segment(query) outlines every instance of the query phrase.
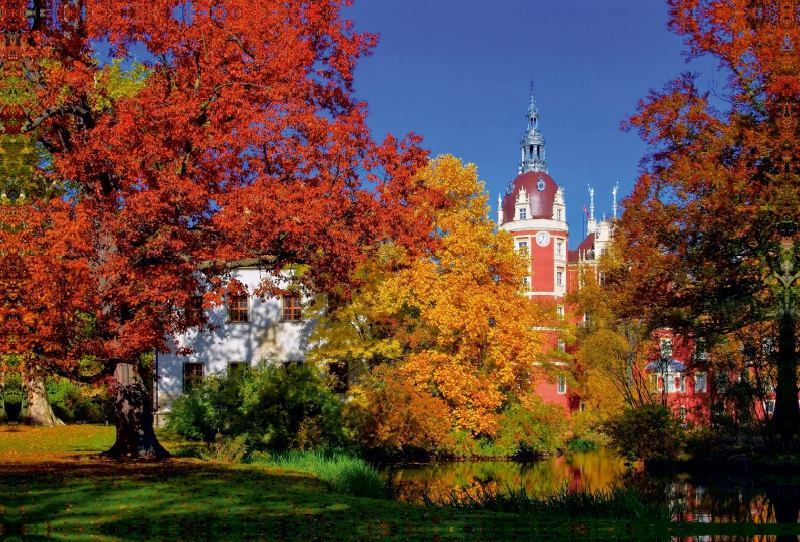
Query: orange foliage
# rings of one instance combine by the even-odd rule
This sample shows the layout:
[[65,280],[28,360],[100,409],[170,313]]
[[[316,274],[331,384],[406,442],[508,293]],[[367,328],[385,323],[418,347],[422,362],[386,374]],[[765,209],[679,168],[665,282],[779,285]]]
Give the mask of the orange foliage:
[[[24,2],[0,0],[0,29],[6,38],[0,48],[0,121],[2,125],[0,263],[1,345],[18,353],[37,349],[33,360],[51,371],[70,373],[78,356],[88,353],[105,362],[107,375],[123,366],[139,367],[141,353],[168,350],[170,335],[205,324],[188,309],[196,293],[204,293],[206,304],[219,302],[230,281],[229,263],[248,259],[268,272],[258,294],[275,294],[279,288],[270,279],[291,263],[306,265],[309,271],[296,279],[303,288],[320,291],[348,282],[353,267],[368,257],[375,245],[390,236],[413,251],[425,244],[431,218],[417,211],[442,199],[418,185],[413,174],[427,159],[417,136],[374,142],[365,121],[367,106],[353,97],[353,74],[357,61],[377,43],[375,34],[354,32],[352,23],[340,19],[341,0],[306,2],[219,0],[141,2],[126,0],[49,1],[33,10]],[[74,321],[78,311],[89,315],[91,336],[82,336]],[[115,381],[136,381],[135,372],[122,367]],[[150,408],[140,390],[141,421],[147,420]],[[108,43],[116,63],[104,63]]]
[[450,427],[450,411],[445,401],[421,390],[407,377],[392,369],[382,367],[375,370],[371,386],[364,388],[361,399],[349,408],[350,414],[360,419],[359,432],[364,443],[370,447],[402,448],[408,446],[431,450],[447,445],[450,440],[447,432]]
[[541,359],[542,334],[534,329],[541,321],[538,309],[520,290],[527,266],[524,257],[514,251],[511,237],[505,232],[495,232],[495,225],[487,217],[487,198],[474,165],[463,165],[460,160],[448,155],[433,160],[419,178],[427,188],[441,193],[448,204],[434,215],[434,248],[420,257],[391,245],[385,246],[377,257],[360,269],[365,285],[349,304],[331,310],[321,318],[313,340],[318,343],[310,357],[321,362],[327,359],[347,359],[351,364],[369,367],[381,363],[392,363],[403,386],[412,383],[419,395],[445,402],[449,411],[445,430],[465,430],[473,435],[494,433],[500,410],[511,396],[523,398],[531,393],[531,377],[545,369],[535,363]]

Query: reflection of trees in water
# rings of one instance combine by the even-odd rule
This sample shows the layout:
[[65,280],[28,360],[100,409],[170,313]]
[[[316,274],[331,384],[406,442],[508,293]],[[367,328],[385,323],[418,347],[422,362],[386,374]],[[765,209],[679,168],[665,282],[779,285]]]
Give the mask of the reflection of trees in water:
[[[707,478],[694,482],[686,475],[671,473],[636,472],[626,474],[622,479],[623,484],[636,487],[643,498],[652,502],[668,502],[682,509],[679,519],[689,521],[739,523],[797,523],[800,518],[800,487],[795,480],[782,480],[771,477],[750,476],[737,480],[722,476],[717,480]],[[764,536],[733,537],[729,539],[765,542],[798,542],[798,535]]]
[[450,495],[453,490],[459,494],[479,488],[489,491],[504,491],[508,488],[516,489],[523,488],[530,495],[544,496],[568,487],[576,489],[580,487],[599,489],[616,482],[625,469],[621,461],[608,452],[602,450],[585,453],[578,453],[532,462],[463,462],[392,468],[392,475],[401,500],[420,503],[423,492],[435,498],[442,495]]
[[[620,461],[608,453],[601,450],[524,463],[506,462],[474,462],[448,463],[411,467],[398,467],[392,470],[401,500],[420,503],[423,492],[432,497],[451,495],[452,491],[462,495],[466,492],[476,493],[479,488],[489,491],[504,491],[509,487],[517,489],[523,486],[528,494],[541,496],[578,485],[591,489],[601,489],[610,484],[636,487],[644,500],[654,503],[670,503],[683,509],[679,519],[688,521],[754,523],[796,523],[800,514],[800,482],[784,477],[766,477],[744,476],[738,479],[730,475],[709,476],[694,480],[687,475],[626,470]],[[733,536],[723,540],[755,540],[759,542],[798,542],[798,536]],[[693,540],[697,542],[705,539],[701,537]]]

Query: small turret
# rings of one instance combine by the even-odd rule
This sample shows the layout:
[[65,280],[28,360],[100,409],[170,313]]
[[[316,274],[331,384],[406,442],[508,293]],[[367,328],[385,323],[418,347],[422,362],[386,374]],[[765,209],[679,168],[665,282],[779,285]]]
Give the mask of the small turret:
[[504,220],[502,194],[499,194],[498,197],[498,225],[502,225]]
[[532,81],[531,86],[531,93],[529,106],[526,113],[527,124],[527,128],[521,139],[521,159],[519,167],[519,174],[531,171],[548,173],[547,162],[545,156],[545,139],[542,133],[539,129],[539,112],[534,99],[534,87]]

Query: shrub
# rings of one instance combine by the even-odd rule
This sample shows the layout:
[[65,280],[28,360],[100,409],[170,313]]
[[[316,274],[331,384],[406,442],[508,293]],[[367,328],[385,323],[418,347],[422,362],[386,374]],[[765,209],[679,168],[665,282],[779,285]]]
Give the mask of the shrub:
[[351,453],[343,450],[333,449],[310,451],[291,451],[274,454],[253,454],[250,459],[251,463],[267,465],[280,468],[294,469],[313,474],[325,482],[331,490],[337,493],[360,497],[381,498],[390,498],[392,492],[388,483],[380,480],[377,469]]
[[255,368],[247,367],[209,377],[174,403],[166,427],[188,438],[212,442],[218,433],[224,437],[242,437],[247,446],[253,449],[305,449],[341,445],[345,438],[340,405],[337,396],[331,393],[317,369],[311,366],[295,364],[285,367],[262,362]]
[[214,442],[209,444],[205,450],[201,450],[199,454],[201,459],[214,462],[228,464],[233,464],[240,463],[244,457],[247,451],[244,436],[238,436],[233,438],[225,437],[218,433]]
[[640,460],[645,462],[664,461],[676,458],[682,447],[683,433],[680,420],[666,407],[661,405],[643,405],[635,409],[628,409],[604,423],[604,429],[610,438],[609,447],[619,455],[631,461]]
[[445,401],[424,390],[419,390],[408,377],[386,367],[378,367],[371,376],[366,379],[362,386],[363,395],[348,406],[348,420],[358,440],[367,448],[381,448],[388,452],[420,450],[433,454],[450,445],[450,437],[448,433],[452,425],[450,410]]
[[49,402],[56,416],[63,421],[68,422],[80,421],[99,422],[114,421],[113,399],[106,385],[94,386],[76,383],[64,378],[57,378],[46,381],[46,388]]
[[497,432],[494,438],[495,445],[499,449],[507,451],[506,455],[533,455],[550,454],[564,448],[568,430],[568,424],[565,412],[560,406],[537,402],[531,405],[513,404],[506,407],[499,419]]
[[582,452],[591,451],[597,449],[598,445],[596,441],[592,440],[588,440],[580,438],[574,438],[569,440],[566,444],[566,449],[570,451],[577,452]]

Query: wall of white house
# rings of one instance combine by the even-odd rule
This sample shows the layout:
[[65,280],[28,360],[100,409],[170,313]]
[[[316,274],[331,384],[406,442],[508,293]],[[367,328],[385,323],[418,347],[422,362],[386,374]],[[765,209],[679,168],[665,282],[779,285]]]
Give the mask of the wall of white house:
[[[202,363],[205,376],[223,371],[229,363],[246,362],[253,365],[263,358],[275,363],[304,362],[308,344],[308,337],[314,326],[314,321],[283,321],[284,298],[267,298],[263,300],[251,294],[264,277],[264,272],[254,268],[241,268],[233,271],[233,277],[240,281],[250,293],[248,300],[248,322],[229,322],[229,307],[225,304],[206,310],[210,323],[218,327],[212,331],[192,331],[176,336],[171,353],[158,355],[157,379],[154,399],[160,413],[168,412],[172,402],[183,393],[184,381],[184,363]],[[186,356],[180,356],[175,353],[180,346],[190,348],[195,352]],[[164,421],[157,417],[157,423]]]

